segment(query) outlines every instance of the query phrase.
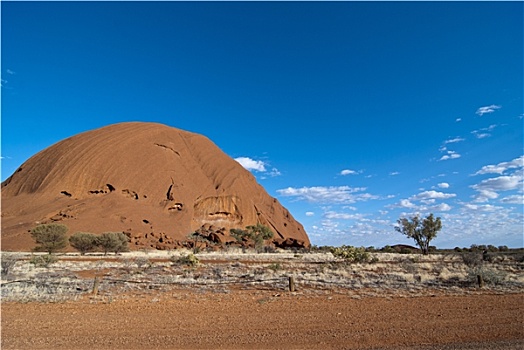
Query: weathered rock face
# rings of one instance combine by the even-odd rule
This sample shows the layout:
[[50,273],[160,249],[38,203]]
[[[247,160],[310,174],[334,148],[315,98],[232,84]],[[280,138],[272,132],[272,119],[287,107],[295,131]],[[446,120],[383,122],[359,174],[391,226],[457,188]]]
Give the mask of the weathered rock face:
[[214,227],[220,234],[215,239],[227,242],[230,228],[243,228],[260,223],[271,228],[275,235],[274,244],[309,247],[309,240],[303,228],[277,200],[269,196],[250,172],[224,153],[206,137],[159,124],[134,122],[113,125],[76,135],[60,142],[40,152],[28,160],[9,178],[2,184],[2,250],[29,250],[35,245],[27,231],[40,223],[59,222],[68,225],[70,234],[79,231],[97,233],[112,231],[124,231],[131,239],[131,247],[137,249],[144,247],[162,249],[175,248],[191,233],[202,227]]

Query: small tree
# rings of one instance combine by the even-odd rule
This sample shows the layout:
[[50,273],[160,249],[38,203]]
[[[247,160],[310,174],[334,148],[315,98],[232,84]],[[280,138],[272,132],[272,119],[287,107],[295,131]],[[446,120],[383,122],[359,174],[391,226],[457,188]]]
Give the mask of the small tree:
[[31,235],[35,241],[37,245],[34,249],[36,251],[44,251],[50,254],[63,249],[67,246],[67,241],[66,234],[68,230],[67,226],[60,224],[42,224],[37,226],[31,230]]
[[424,219],[422,219],[418,216],[413,217],[409,220],[405,218],[402,218],[397,221],[398,225],[395,230],[415,240],[416,244],[420,247],[422,254],[427,255],[429,252],[429,242],[436,237],[437,233],[441,230],[442,226],[440,217],[434,218],[432,213]]
[[264,241],[273,238],[273,233],[268,226],[260,224],[248,226],[247,225],[246,230],[238,229],[231,229],[230,232],[231,236],[235,238],[238,242],[247,241],[252,241],[256,251],[259,252],[264,245]]
[[106,232],[97,237],[97,245],[101,247],[105,255],[107,255],[107,252],[113,252],[117,254],[121,252],[129,250],[128,245],[128,237],[124,233],[120,232]]
[[261,224],[259,224],[255,225],[247,226],[246,228],[250,236],[253,239],[254,243],[256,252],[260,252],[260,251],[264,245],[265,240],[267,240],[273,238],[273,233],[270,229],[270,228],[266,226]]
[[79,251],[81,255],[85,255],[86,252],[93,251],[97,246],[97,235],[90,233],[81,232],[77,232],[69,238],[69,242],[72,247]]

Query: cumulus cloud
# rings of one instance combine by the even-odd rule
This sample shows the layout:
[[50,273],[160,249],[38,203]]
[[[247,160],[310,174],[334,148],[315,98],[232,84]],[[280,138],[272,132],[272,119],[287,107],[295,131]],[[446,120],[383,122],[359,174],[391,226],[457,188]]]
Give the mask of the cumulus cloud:
[[438,160],[441,161],[452,159],[456,159],[461,157],[461,155],[454,151],[449,151],[448,149],[447,154],[444,155]]
[[461,122],[462,120],[462,118],[456,118],[455,122],[456,121],[457,122]]
[[425,191],[418,194],[409,198],[412,200],[418,200],[437,199],[446,199],[456,197],[456,194],[452,193],[445,193],[432,190],[430,191]]
[[314,212],[309,211],[305,213],[306,216],[310,217],[315,215]]
[[523,205],[524,203],[524,195],[511,195],[504,198],[500,199],[500,202],[506,204],[518,204]]
[[482,205],[478,205],[469,203],[465,203],[464,206],[467,209],[475,211],[483,211],[492,212],[498,209],[501,209],[501,207],[499,207],[492,205],[488,204]]
[[331,186],[327,187],[319,186],[314,187],[307,187],[297,188],[289,187],[285,189],[280,189],[276,191],[282,196],[289,197],[293,197],[298,200],[302,200],[314,203],[337,203],[341,204],[354,203],[358,201],[364,201],[379,198],[376,196],[365,193],[358,193],[365,191],[366,187],[358,187],[354,188],[347,186]]
[[482,116],[485,114],[492,113],[501,108],[501,106],[495,105],[489,105],[491,106],[486,106],[478,108],[478,109],[476,112],[477,115]]
[[513,159],[512,161],[506,162],[502,162],[496,165],[488,165],[484,166],[478,171],[473,175],[486,174],[491,174],[493,173],[502,175],[505,172],[510,169],[518,169],[524,167],[524,156]]
[[266,170],[265,166],[266,166],[265,162],[258,160],[254,160],[248,157],[238,157],[234,159],[239,163],[246,169],[250,171],[252,171],[265,172]]
[[443,183],[439,183],[438,186],[440,188],[446,189],[450,187],[450,185],[448,183],[444,182]]
[[360,173],[358,172],[353,170],[347,169],[341,170],[340,175],[346,176],[344,175],[354,175]]
[[391,176],[395,176],[400,174],[400,172],[396,171],[392,172],[390,172],[389,175]]
[[432,208],[435,211],[442,212],[446,211],[450,211],[452,208],[452,207],[445,203],[442,203],[437,205]]
[[407,199],[403,199],[399,202],[398,206],[402,208],[415,208],[416,206],[416,205]]
[[521,175],[514,175],[510,176],[501,176],[487,179],[483,180],[478,184],[471,186],[474,189],[480,191],[489,191],[493,192],[502,191],[506,191],[516,189],[522,186],[523,176]]

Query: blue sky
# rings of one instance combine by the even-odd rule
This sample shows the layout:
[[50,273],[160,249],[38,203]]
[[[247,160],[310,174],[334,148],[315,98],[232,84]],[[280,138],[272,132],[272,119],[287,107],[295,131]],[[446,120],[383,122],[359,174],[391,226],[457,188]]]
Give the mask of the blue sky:
[[1,112],[2,182],[33,154],[67,137],[110,124],[127,121],[152,121],[205,135],[252,172],[269,194],[277,198],[304,226],[314,245],[380,246],[412,242],[393,230],[398,217],[432,213],[442,218],[443,228],[433,243],[441,248],[479,244],[523,246],[523,2],[328,2],[1,2]]

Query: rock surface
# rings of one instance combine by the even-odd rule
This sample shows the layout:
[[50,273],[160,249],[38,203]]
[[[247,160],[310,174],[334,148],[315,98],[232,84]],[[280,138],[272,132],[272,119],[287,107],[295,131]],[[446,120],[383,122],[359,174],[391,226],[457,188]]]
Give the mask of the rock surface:
[[269,196],[252,174],[223,152],[206,137],[156,123],[131,122],[112,125],[70,137],[38,153],[25,162],[17,171],[2,184],[2,250],[28,250],[35,246],[28,232],[39,223],[61,223],[69,226],[69,235],[79,231],[97,233],[112,231],[124,232],[130,237],[131,249],[149,248],[170,249],[179,247],[188,234],[197,230],[204,231],[220,244],[230,242],[229,228],[242,228],[259,223],[268,226],[274,233],[273,243],[277,246],[309,247],[310,242],[304,229],[276,199]]

